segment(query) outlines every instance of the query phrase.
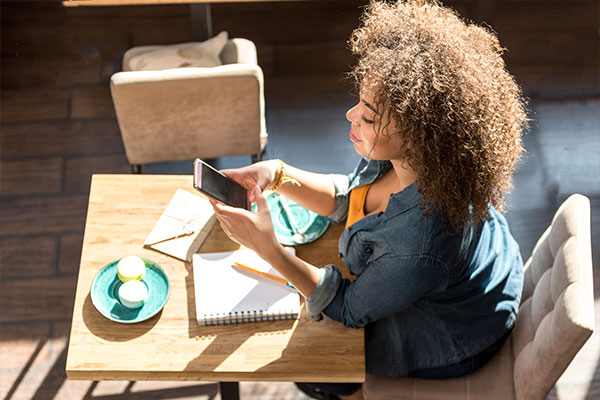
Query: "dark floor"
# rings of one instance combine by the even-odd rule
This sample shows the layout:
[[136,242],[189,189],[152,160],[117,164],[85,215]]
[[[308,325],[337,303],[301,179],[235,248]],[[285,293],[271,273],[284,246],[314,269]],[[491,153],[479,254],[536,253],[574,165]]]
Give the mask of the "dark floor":
[[[54,2],[2,2],[2,106],[0,189],[0,399],[131,399],[218,398],[214,384],[150,382],[106,382],[66,381],[64,371],[67,344],[91,173],[129,173],[107,85],[126,47],[151,43],[176,43],[190,40],[188,6],[125,7],[64,11]],[[486,20],[498,33],[510,68],[530,99],[532,129],[524,138],[528,154],[515,176],[515,188],[508,198],[510,225],[526,259],[562,201],[573,192],[589,196],[592,206],[592,231],[597,327],[600,323],[600,97],[598,61],[598,1],[498,1],[447,1],[474,20]],[[344,40],[357,22],[356,0],[283,4],[213,6],[215,31],[228,28],[232,36],[250,37],[257,45],[265,79],[269,141],[266,157],[281,158],[299,167],[322,172],[350,172],[357,159],[349,139],[345,111],[354,101],[340,76],[351,59],[346,55]],[[597,331],[561,378],[549,398],[569,399],[600,398],[600,339]],[[242,399],[305,399],[290,384],[241,383]],[[148,166],[148,173],[192,173],[188,162]],[[216,161],[218,166],[244,165],[250,158],[238,157]],[[335,17],[336,26],[327,25]]]

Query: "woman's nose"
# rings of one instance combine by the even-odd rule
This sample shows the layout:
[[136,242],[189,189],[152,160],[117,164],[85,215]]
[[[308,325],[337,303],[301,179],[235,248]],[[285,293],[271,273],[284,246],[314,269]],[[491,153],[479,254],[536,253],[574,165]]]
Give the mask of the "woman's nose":
[[347,120],[352,123],[356,123],[360,120],[356,118],[357,111],[358,105],[358,104],[354,106],[347,111],[346,116]]

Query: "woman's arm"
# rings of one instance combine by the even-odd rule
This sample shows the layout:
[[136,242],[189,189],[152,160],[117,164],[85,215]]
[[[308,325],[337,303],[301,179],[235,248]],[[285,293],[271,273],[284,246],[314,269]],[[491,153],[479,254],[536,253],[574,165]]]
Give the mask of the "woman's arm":
[[296,168],[287,164],[283,164],[283,171],[286,176],[298,182],[301,185],[297,185],[289,181],[283,182],[278,189],[278,192],[294,201],[302,206],[323,216],[329,216],[334,210],[336,205],[335,196],[335,189],[333,181],[329,175],[310,172]]
[[318,282],[320,274],[318,268],[302,260],[284,249],[282,245],[272,247],[272,251],[267,254],[262,255],[264,259],[280,273],[307,299],[311,296]]
[[[336,205],[334,184],[330,175],[310,172],[283,164],[283,171],[285,176],[299,183],[299,185],[295,185],[289,180],[284,181],[278,188],[278,192],[304,207],[324,216],[331,214],[335,209]],[[222,170],[223,173],[239,183],[250,191],[257,185],[263,190],[271,189],[281,180],[282,164],[279,160],[268,160],[237,169]]]
[[[276,239],[269,211],[261,191],[272,189],[281,180],[282,164],[279,160],[269,160],[238,169],[223,170],[222,172],[249,190],[249,199],[257,203],[257,212],[227,206],[211,200],[216,214],[225,233],[233,240],[255,251],[275,268],[308,299],[321,279],[322,271],[285,251]],[[283,171],[286,177],[296,181],[301,185],[295,185],[288,180],[283,180],[278,188],[279,192],[306,208],[310,209],[321,215],[330,216],[333,212],[341,221],[344,214],[343,203],[339,201],[340,193],[345,194],[349,179],[342,175],[333,176],[305,171],[283,164]]]

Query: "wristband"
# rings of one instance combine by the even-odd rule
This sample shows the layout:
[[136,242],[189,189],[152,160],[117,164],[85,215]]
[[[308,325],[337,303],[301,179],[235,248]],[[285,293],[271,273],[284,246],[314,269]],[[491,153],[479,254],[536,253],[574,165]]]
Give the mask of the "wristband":
[[288,182],[298,186],[302,185],[296,180],[285,175],[285,167],[283,161],[279,159],[275,160],[280,163],[279,179],[278,179],[276,184],[275,184],[272,189],[275,193],[283,183]]

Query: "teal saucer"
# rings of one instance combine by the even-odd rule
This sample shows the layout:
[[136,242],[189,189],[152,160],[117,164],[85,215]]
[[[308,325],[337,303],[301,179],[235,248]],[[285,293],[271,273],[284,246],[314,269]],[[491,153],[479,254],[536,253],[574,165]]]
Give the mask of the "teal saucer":
[[294,234],[291,223],[280,203],[278,198],[280,195],[276,193],[272,193],[266,199],[268,207],[270,211],[276,237],[279,242],[284,245],[295,245],[307,243],[314,241],[324,234],[329,225],[329,220],[299,205],[291,200],[286,199],[290,210],[297,224],[298,231],[305,235],[305,240],[301,243],[295,242],[292,238]]
[[133,309],[125,307],[121,302],[118,295],[118,290],[122,284],[117,275],[117,264],[119,260],[114,261],[106,266],[97,274],[92,283],[91,290],[91,300],[96,309],[104,316],[113,321],[121,323],[134,323],[146,320],[157,314],[165,305],[170,293],[170,286],[168,277],[165,271],[156,263],[147,259],[143,259],[146,266],[146,272],[142,282],[148,287],[148,297],[141,307]]

